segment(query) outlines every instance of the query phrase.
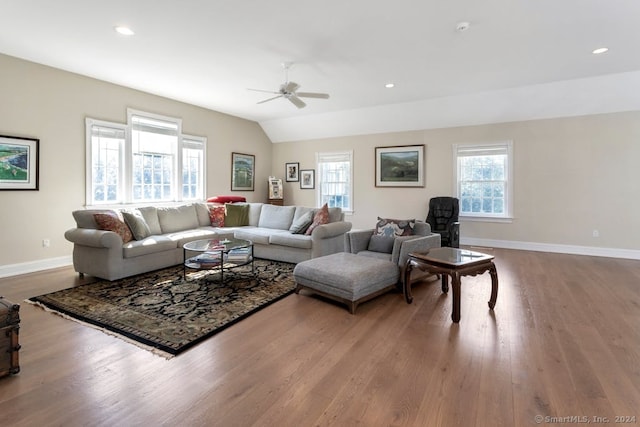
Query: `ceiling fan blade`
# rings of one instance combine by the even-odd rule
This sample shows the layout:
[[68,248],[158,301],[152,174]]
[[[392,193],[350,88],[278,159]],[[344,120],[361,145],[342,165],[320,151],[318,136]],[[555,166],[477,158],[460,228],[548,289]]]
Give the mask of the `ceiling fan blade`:
[[303,108],[307,105],[303,101],[296,96],[294,95],[290,96],[286,98],[291,102],[298,108]]
[[281,93],[277,91],[263,90],[259,89],[247,88],[247,90],[253,91],[267,93],[278,94]]
[[285,91],[283,92],[291,93],[295,92],[300,86],[300,85],[296,83],[291,81],[292,82],[287,82],[281,90]]
[[257,104],[260,104],[265,103],[269,101],[275,100],[275,99],[283,97],[285,95],[279,95],[274,97],[273,97],[257,102]]
[[329,98],[329,94],[323,93],[301,92],[296,92],[297,97],[316,98],[323,99],[327,99]]

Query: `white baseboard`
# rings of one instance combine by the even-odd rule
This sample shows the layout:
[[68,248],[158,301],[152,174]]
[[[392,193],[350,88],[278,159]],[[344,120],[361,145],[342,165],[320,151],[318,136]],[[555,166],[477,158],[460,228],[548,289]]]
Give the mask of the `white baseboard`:
[[6,265],[0,265],[0,278],[24,274],[72,265],[72,256],[63,256],[65,257],[52,258],[16,264]]
[[630,259],[640,260],[640,250],[635,250],[612,248],[595,247],[571,245],[554,244],[530,242],[500,240],[473,238],[461,238],[461,244],[466,245],[510,249],[536,251],[540,252],[561,253],[604,257]]

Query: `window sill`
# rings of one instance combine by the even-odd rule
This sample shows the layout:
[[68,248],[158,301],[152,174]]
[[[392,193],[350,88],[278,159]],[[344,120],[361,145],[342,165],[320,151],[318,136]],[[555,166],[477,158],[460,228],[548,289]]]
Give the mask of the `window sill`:
[[512,223],[514,218],[512,217],[494,217],[472,216],[464,216],[460,215],[459,218],[460,221],[479,222],[505,223]]

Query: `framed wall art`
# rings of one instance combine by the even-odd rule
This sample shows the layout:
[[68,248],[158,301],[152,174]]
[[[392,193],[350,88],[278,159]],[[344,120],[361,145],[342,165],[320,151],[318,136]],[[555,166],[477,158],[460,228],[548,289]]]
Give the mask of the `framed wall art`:
[[424,155],[425,151],[425,145],[414,145],[412,146],[401,146],[379,147],[375,147],[375,187],[424,187],[425,167]]
[[0,135],[0,190],[39,190],[39,139],[8,136],[4,136]]
[[315,187],[315,170],[311,169],[307,170],[300,170],[300,188],[303,189],[314,189]]
[[253,155],[232,152],[232,164],[231,191],[254,191],[255,160],[255,156]]
[[286,181],[289,182],[298,182],[299,180],[299,163],[297,162],[294,162],[290,163],[286,163],[285,166],[285,171]]

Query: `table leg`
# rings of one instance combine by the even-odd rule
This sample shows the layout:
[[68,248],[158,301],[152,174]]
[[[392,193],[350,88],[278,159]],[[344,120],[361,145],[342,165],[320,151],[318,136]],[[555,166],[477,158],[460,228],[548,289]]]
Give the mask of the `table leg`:
[[489,270],[490,276],[491,274],[492,286],[491,296],[488,304],[490,309],[494,309],[497,300],[498,288],[498,279],[497,270],[493,261]]
[[410,280],[411,275],[411,271],[413,267],[413,264],[411,260],[407,260],[405,267],[403,285],[403,292],[407,303],[410,304],[412,303],[413,299],[411,292],[411,284]]
[[460,314],[460,304],[461,282],[461,278],[459,273],[453,271],[452,276],[452,292],[453,296],[452,321],[455,323],[459,323],[461,315]]
[[449,289],[448,278],[448,274],[444,273],[442,273],[442,279],[441,277],[442,287],[442,292],[444,293],[448,293]]

